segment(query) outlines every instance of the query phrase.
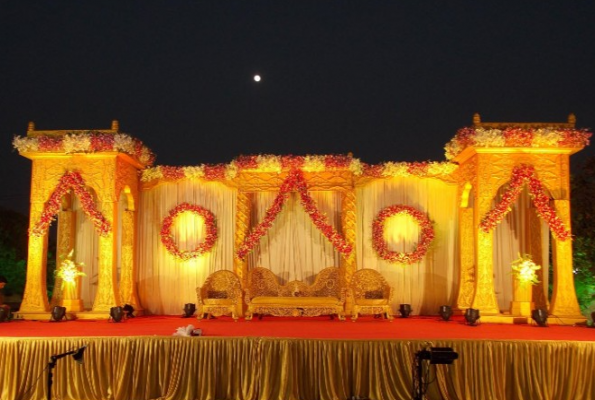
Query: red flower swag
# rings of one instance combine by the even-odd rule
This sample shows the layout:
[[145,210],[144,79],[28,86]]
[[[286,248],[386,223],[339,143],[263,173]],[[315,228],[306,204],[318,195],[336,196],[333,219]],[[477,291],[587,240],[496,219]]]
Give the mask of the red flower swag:
[[[393,263],[412,264],[420,261],[426,254],[431,243],[435,236],[431,221],[427,217],[427,216],[418,210],[410,206],[402,205],[392,205],[381,210],[373,222],[373,246],[380,258]],[[389,250],[386,242],[384,239],[384,228],[385,220],[390,217],[401,213],[408,214],[416,220],[422,229],[420,241],[412,253],[397,252]]]
[[[187,203],[181,203],[170,211],[168,216],[163,220],[162,227],[160,234],[162,243],[171,254],[182,260],[188,260],[199,256],[210,250],[213,246],[217,238],[217,229],[214,215],[208,210],[200,206]],[[183,212],[191,212],[199,215],[204,219],[204,223],[206,227],[206,236],[203,242],[198,245],[195,249],[188,251],[181,251],[177,246],[172,235],[171,230],[172,225],[176,217]]]
[[540,181],[537,178],[534,167],[530,165],[521,165],[513,168],[511,179],[508,190],[503,194],[502,199],[495,208],[488,212],[481,222],[479,227],[486,233],[494,229],[497,224],[499,224],[510,210],[523,188],[523,184],[527,182],[530,195],[540,217],[546,221],[556,238],[563,241],[571,237],[571,233],[565,226],[554,210],[549,204],[549,197],[545,194]]
[[281,210],[291,191],[295,191],[299,192],[302,205],[312,220],[314,224],[333,245],[335,249],[347,257],[351,252],[352,248],[338,232],[330,225],[326,222],[326,218],[317,208],[314,201],[308,192],[305,180],[301,171],[293,168],[286,179],[282,184],[279,193],[274,200],[272,205],[267,210],[264,218],[246,238],[240,247],[237,252],[237,256],[240,260],[244,260],[247,255],[271,226],[276,217]]
[[71,188],[79,199],[81,203],[83,210],[87,216],[93,223],[100,236],[107,236],[111,229],[110,223],[96,207],[93,197],[87,190],[82,176],[77,172],[66,172],[60,179],[57,186],[46,204],[39,220],[28,233],[32,236],[43,236],[54,219],[56,214],[61,210],[61,200],[63,196],[67,194]]

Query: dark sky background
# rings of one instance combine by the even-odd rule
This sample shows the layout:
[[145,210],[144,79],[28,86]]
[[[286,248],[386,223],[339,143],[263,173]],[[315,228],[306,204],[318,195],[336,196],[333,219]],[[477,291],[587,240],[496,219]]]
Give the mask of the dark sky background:
[[[140,139],[157,154],[157,165],[192,165],[227,162],[242,154],[334,154],[351,152],[364,162],[445,160],[443,148],[459,128],[470,125],[473,113],[480,112],[484,121],[565,121],[570,112],[575,112],[579,128],[595,128],[595,2],[589,1],[326,1],[78,1],[0,1],[0,207],[26,212],[28,208],[31,162],[12,149],[12,136],[26,134],[27,121],[35,121],[37,129],[109,129],[112,119],[120,120],[120,130]],[[595,154],[593,146],[572,157],[574,163]],[[263,77],[259,84],[251,79],[256,72]]]

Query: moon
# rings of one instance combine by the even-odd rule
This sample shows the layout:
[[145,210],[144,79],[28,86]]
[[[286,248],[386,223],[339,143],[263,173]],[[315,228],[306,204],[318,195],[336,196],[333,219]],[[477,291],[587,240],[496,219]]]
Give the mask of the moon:
[[260,82],[261,80],[261,76],[257,74],[255,76],[254,74],[253,80],[256,82]]

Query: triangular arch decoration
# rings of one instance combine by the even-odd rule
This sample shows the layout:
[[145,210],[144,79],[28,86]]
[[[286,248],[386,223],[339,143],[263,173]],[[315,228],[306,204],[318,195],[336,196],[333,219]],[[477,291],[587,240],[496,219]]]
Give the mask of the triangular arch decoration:
[[51,223],[61,208],[61,199],[71,188],[79,199],[83,209],[88,218],[90,218],[100,236],[107,236],[111,230],[111,224],[96,207],[92,196],[85,187],[85,182],[79,172],[72,172],[68,171],[62,176],[46,204],[38,222],[30,229],[29,234],[32,236],[43,236],[47,231]]
[[345,256],[349,256],[352,250],[351,245],[327,222],[325,217],[317,208],[314,201],[308,192],[306,182],[301,171],[297,169],[291,169],[282,184],[279,192],[272,204],[267,210],[264,218],[252,231],[246,238],[243,243],[237,251],[236,255],[240,260],[244,260],[247,255],[253,248],[261,237],[266,233],[279,213],[288,198],[291,191],[297,191],[300,195],[301,203],[315,225],[333,245],[335,249]]
[[536,208],[539,216],[546,221],[555,237],[559,240],[563,241],[571,237],[571,233],[564,225],[561,219],[557,216],[556,212],[549,204],[549,198],[545,193],[533,166],[522,164],[513,169],[508,190],[503,194],[502,199],[495,208],[488,212],[482,220],[480,224],[480,229],[486,233],[494,229],[497,224],[499,224],[510,210],[512,205],[517,199],[521,192],[524,184],[527,183],[531,199]]

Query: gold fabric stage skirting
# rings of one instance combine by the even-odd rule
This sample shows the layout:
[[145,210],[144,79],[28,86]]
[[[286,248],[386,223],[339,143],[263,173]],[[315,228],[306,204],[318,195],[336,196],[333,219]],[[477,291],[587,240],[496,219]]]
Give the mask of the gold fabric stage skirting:
[[47,366],[51,356],[79,348],[88,343],[82,366],[69,357],[61,358],[53,370],[53,398],[67,400],[97,399],[130,400],[159,399],[197,399],[327,400],[356,398],[385,399],[412,399],[412,368],[416,352],[426,346],[453,348],[460,357],[450,365],[430,366],[428,399],[462,399],[589,400],[595,397],[595,342],[464,340],[409,341],[405,340],[333,340],[248,337],[239,338],[187,337],[84,337],[80,338],[0,338],[0,400],[46,399],[47,389]]

